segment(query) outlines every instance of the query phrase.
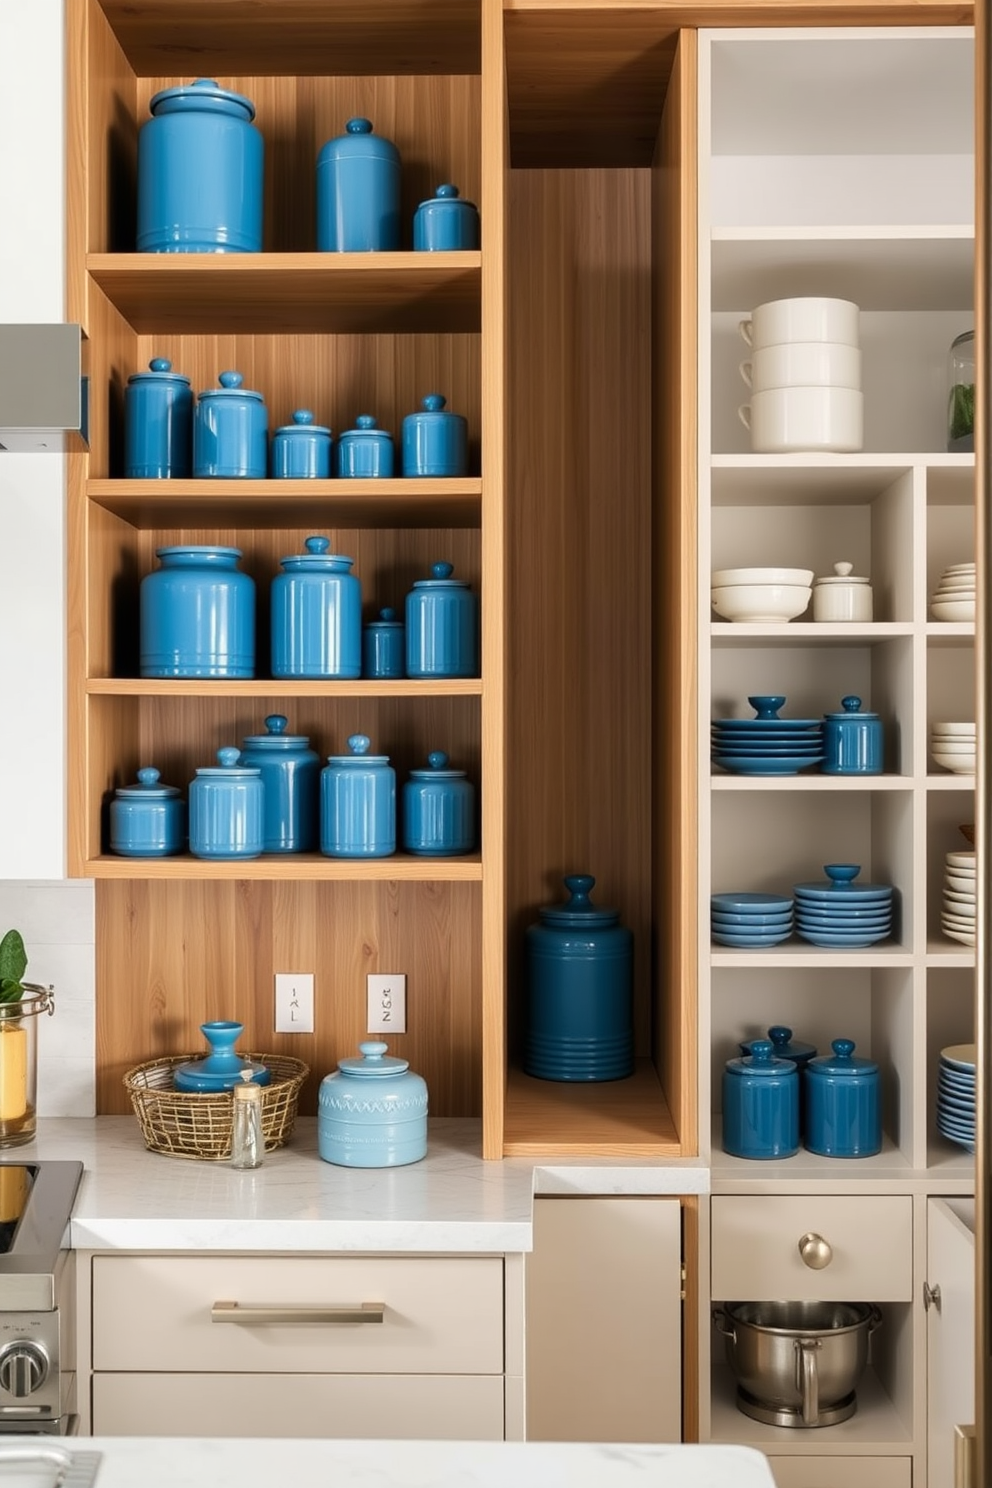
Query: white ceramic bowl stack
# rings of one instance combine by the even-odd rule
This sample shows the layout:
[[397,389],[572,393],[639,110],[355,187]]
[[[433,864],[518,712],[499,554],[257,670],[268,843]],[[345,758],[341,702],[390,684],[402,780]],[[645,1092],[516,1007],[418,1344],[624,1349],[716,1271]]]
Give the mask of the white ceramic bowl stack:
[[711,578],[711,601],[713,610],[724,619],[740,623],[786,623],[804,613],[809,604],[812,593],[813,570],[764,567],[720,570],[713,571]]
[[738,367],[751,392],[750,401],[738,409],[739,418],[750,433],[754,453],[821,452],[857,452],[863,447],[863,398],[858,306],[851,301],[822,297],[799,297],[768,302],[755,308],[749,318],[738,323],[741,336],[752,352]]
[[973,947],[976,942],[976,871],[974,850],[949,851],[945,856],[944,882],[941,923],[944,934],[949,938]]
[[949,722],[932,722],[930,739],[932,756],[936,763],[952,773],[974,775],[976,770],[976,726],[974,722]]
[[952,565],[944,570],[930,601],[930,611],[933,619],[945,622],[966,622],[975,620],[976,591],[975,587],[976,565],[972,562]]

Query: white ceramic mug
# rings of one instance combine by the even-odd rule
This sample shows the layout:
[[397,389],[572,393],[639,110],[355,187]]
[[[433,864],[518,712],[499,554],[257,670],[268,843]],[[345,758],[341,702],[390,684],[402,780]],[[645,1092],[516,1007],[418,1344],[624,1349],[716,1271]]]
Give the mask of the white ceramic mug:
[[842,342],[812,341],[798,341],[754,348],[751,358],[740,363],[739,370],[744,381],[752,391],[758,392],[777,387],[830,385],[857,389],[861,387],[861,352],[858,347]]
[[796,297],[763,303],[753,310],[750,318],[739,322],[739,331],[746,344],[751,348],[766,347],[791,342],[821,341],[855,346],[859,344],[859,307],[853,302],[834,298],[816,297]]
[[764,453],[808,452],[812,451],[853,452],[861,450],[863,442],[863,394],[858,390],[840,387],[784,387],[753,393],[750,404],[741,405],[737,412],[741,421],[750,432],[752,451]]

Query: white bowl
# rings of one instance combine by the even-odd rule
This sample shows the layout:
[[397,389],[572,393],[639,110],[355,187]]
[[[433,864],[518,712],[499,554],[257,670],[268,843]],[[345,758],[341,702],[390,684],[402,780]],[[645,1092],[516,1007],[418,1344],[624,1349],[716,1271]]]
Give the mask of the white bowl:
[[942,752],[933,751],[933,758],[936,763],[953,773],[974,775],[976,768],[976,756],[975,752],[960,754],[950,754]]
[[786,298],[764,303],[753,309],[749,318],[739,322],[739,331],[743,340],[752,348],[765,347],[791,342],[823,341],[857,346],[859,342],[859,307],[855,303],[835,298],[805,296]]
[[758,584],[789,585],[805,587],[811,586],[814,576],[812,570],[779,567],[729,569],[713,571],[711,578],[711,585],[714,590],[722,587]]
[[773,345],[756,345],[750,358],[739,363],[740,375],[749,388],[756,392],[775,387],[829,385],[860,389],[862,382],[861,349],[848,343],[812,340],[808,341],[790,341]]
[[976,723],[968,720],[952,721],[932,721],[931,728],[932,734],[962,735],[974,737],[976,729]]
[[751,450],[760,453],[778,453],[818,451],[859,452],[863,445],[863,393],[859,390],[836,386],[793,386],[773,388],[752,393],[750,403],[738,407],[738,416],[751,435]]
[[974,621],[976,610],[975,600],[933,600],[930,607],[932,618],[939,621],[952,622]]
[[780,584],[752,584],[716,587],[711,592],[712,606],[716,613],[728,621],[759,623],[785,623],[802,614],[808,607],[812,591],[810,587]]
[[960,849],[949,851],[945,855],[945,863],[956,870],[971,873],[976,872],[976,854],[974,849]]
[[968,739],[956,736],[947,737],[938,736],[931,738],[931,745],[934,751],[950,755],[967,754],[974,754],[976,750],[976,744],[974,739]]

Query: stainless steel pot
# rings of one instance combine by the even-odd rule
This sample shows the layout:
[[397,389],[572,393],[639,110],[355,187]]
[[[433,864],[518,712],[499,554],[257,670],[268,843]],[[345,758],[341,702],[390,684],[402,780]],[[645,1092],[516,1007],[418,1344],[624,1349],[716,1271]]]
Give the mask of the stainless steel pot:
[[724,1336],[727,1361],[738,1382],[738,1407],[748,1416],[774,1424],[810,1427],[832,1424],[853,1414],[856,1407],[854,1392],[868,1362],[870,1336],[882,1321],[879,1309],[873,1304],[808,1301],[728,1302],[713,1314],[714,1323]]

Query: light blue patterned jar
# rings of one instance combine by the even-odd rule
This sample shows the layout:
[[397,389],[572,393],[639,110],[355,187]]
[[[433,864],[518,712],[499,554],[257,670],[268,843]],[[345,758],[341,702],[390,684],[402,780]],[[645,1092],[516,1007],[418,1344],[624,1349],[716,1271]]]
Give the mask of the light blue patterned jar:
[[338,1060],[338,1070],[322,1079],[318,1096],[318,1150],[321,1160],[348,1167],[379,1168],[415,1163],[427,1154],[428,1090],[422,1077],[410,1071],[408,1061],[387,1055],[387,1043],[370,1040],[359,1044],[360,1057]]
[[333,440],[331,428],[314,424],[314,415],[309,409],[294,410],[292,424],[278,427],[273,434],[270,451],[271,473],[272,478],[299,479],[322,479],[331,477]]
[[198,397],[193,419],[193,474],[195,478],[265,479],[268,469],[268,416],[262,393],[244,387],[242,373],[232,370],[219,373],[219,387],[202,391]]
[[436,188],[434,197],[420,203],[415,213],[413,223],[413,246],[415,251],[454,251],[477,250],[480,245],[480,223],[478,210],[474,203],[459,198],[458,188],[452,184],[442,184]]
[[240,752],[235,746],[226,746],[217,751],[218,766],[198,768],[189,789],[189,848],[194,857],[211,860],[251,859],[260,856],[264,849],[264,787],[259,768],[240,766]]
[[405,627],[392,608],[387,607],[380,610],[378,617],[366,625],[363,632],[362,649],[362,676],[366,678],[400,679],[405,677]]
[[415,581],[413,589],[406,597],[406,671],[410,678],[448,677],[476,677],[479,673],[478,601],[466,582],[452,578],[453,565],[446,561],[433,564],[430,578]]
[[357,252],[398,250],[400,246],[401,206],[401,163],[399,151],[391,141],[374,135],[371,120],[358,117],[347,120],[344,134],[326,142],[318,154],[316,173],[317,246],[319,251]]
[[141,677],[226,678],[253,679],[255,658],[255,581],[237,567],[242,554],[239,548],[210,545],[182,545],[156,548],[160,568],[143,577],[139,596],[140,672]]
[[191,475],[193,399],[189,378],[173,371],[170,359],[156,357],[149,362],[149,371],[136,373],[129,376],[125,394],[125,478],[185,478]]
[[270,592],[271,666],[273,678],[293,677],[357,679],[361,673],[361,583],[351,572],[353,559],[330,551],[330,539],[319,534],[306,538],[304,553],[285,556],[280,562],[283,572],[273,580]]
[[295,853],[315,851],[319,836],[320,755],[309,748],[309,738],[286,733],[288,721],[285,715],[271,714],[265,718],[266,734],[247,736],[242,742],[241,765],[259,768],[264,788],[264,852]]
[[433,751],[428,756],[428,769],[412,769],[409,780],[403,786],[402,798],[403,848],[417,855],[443,857],[472,852],[476,845],[475,789],[463,770],[448,769],[448,755],[442,751]]
[[445,410],[446,399],[439,393],[430,393],[423,398],[421,410],[403,417],[401,447],[401,467],[403,476],[441,478],[465,476],[468,471],[468,428],[466,417]]
[[370,741],[367,735],[355,734],[348,738],[349,755],[331,756],[321,774],[321,851],[328,856],[346,858],[372,858],[392,855],[396,850],[396,776],[387,756],[369,755]]
[[110,805],[110,850],[115,854],[139,858],[168,856],[184,851],[187,845],[187,807],[178,788],[162,784],[158,768],[144,767],[137,771],[137,785],[118,788]]

